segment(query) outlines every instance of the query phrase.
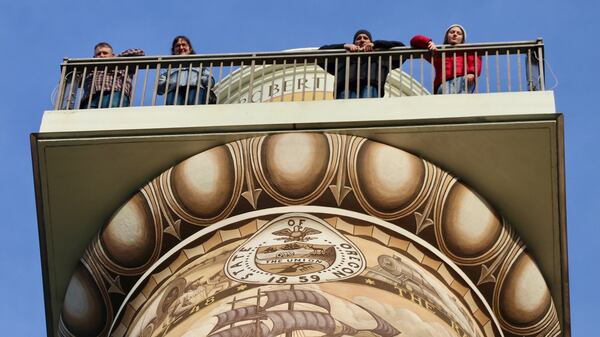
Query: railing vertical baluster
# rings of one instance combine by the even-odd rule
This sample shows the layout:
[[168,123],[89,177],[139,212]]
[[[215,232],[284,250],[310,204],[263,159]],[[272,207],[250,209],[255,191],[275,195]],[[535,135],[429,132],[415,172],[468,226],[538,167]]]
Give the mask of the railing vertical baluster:
[[[454,88],[454,94],[458,93],[458,86],[456,85],[457,81],[457,55],[455,50],[453,53],[453,69],[452,80],[454,85],[451,86]],[[463,74],[464,77],[467,74]],[[464,69],[463,72],[467,70],[465,69]],[[452,94],[452,92],[448,92],[451,94]]]
[[337,95],[338,87],[337,89],[338,83],[337,79],[338,71],[338,58],[336,55],[335,59],[334,70],[334,98],[338,99]]
[[521,54],[520,49],[517,49],[517,72],[518,88],[519,92],[523,91],[522,86],[522,77],[521,70],[522,72],[521,59]]
[[403,95],[403,73],[402,69],[403,63],[403,55],[401,54],[400,53],[399,62],[400,77],[399,81],[400,95],[398,96],[402,97]]
[[307,68],[308,64],[307,61],[307,57],[304,57],[303,67],[304,67],[303,73],[302,86],[301,101],[305,101],[305,91],[307,79],[306,78]]
[[469,93],[468,86],[468,71],[467,66],[468,68],[467,59],[467,52],[464,52],[463,55],[463,60],[464,86],[464,91],[467,95]]
[[433,66],[435,61],[433,57],[433,53],[431,51],[427,53],[431,54],[430,55],[431,64],[432,66],[430,68],[431,88],[431,92],[432,94],[436,94],[435,87],[435,79],[436,75],[435,71],[435,67]]
[[486,49],[485,54],[485,60],[486,66],[485,64],[486,82],[486,89],[487,93],[490,93],[490,78],[489,57],[489,53]]
[[[323,94],[323,100],[325,100],[327,99],[327,95],[326,88],[327,90],[327,85],[328,71],[327,73],[328,65],[328,58],[326,58],[324,62],[324,70],[325,68],[324,75]],[[335,95],[335,90],[334,93]]]
[[410,81],[409,86],[411,94],[414,92],[413,86],[414,78],[413,65],[414,67],[414,58],[413,54],[410,54],[409,65]]
[[62,110],[63,105],[64,93],[65,88],[64,88],[66,80],[66,70],[67,66],[64,61],[61,67],[61,73],[55,105],[55,110]]
[[349,83],[350,63],[350,57],[348,56],[346,57],[345,72],[345,84],[344,82],[345,88],[344,95],[344,99],[348,99],[349,93]]
[[531,49],[528,49],[527,51],[527,55],[526,74],[526,78],[528,87],[528,91],[533,91],[533,87],[532,70],[531,53]]
[[[126,65],[125,68],[124,76],[123,77],[123,81],[122,85],[120,98],[118,107],[123,107],[123,105],[125,94],[125,89],[127,82],[128,78],[129,78],[128,74],[129,70],[129,65]],[[131,87],[130,90],[133,90],[133,87]]]
[[[184,98],[184,103],[181,105],[188,105],[188,103],[190,87],[191,78],[193,66],[193,62],[190,62],[189,65],[188,72],[186,80],[186,86]],[[200,90],[199,85],[199,83],[197,83],[198,86],[196,92],[198,94]],[[197,77],[200,77],[200,73],[199,76]],[[197,79],[200,80],[200,78]]]
[[228,75],[230,80],[230,84],[228,85],[227,92],[227,102],[229,102],[230,101],[231,89],[233,81],[233,65],[234,65],[233,61],[230,61],[229,73]]
[[99,97],[98,102],[98,107],[96,108],[101,108],[104,94],[104,87],[106,82],[107,76],[108,66],[105,66],[104,69],[101,85]]
[[[199,105],[201,86],[201,78],[203,69],[203,62],[200,62],[199,67],[198,81],[196,84],[196,91],[194,97],[194,105]],[[186,93],[186,99],[185,103],[187,104],[188,96]],[[206,95],[208,95],[208,92],[207,88],[203,88],[206,90]],[[189,73],[188,75],[188,89],[189,87]]]
[[315,101],[316,99],[316,92],[318,80],[317,63],[317,58],[314,59],[313,70],[313,84],[312,97],[312,101]]
[[87,75],[87,71],[88,67],[86,66],[85,65],[81,78],[80,76],[80,81],[81,83],[79,87],[79,102],[76,103],[75,108],[75,109],[79,109],[83,107],[84,102],[83,101],[83,93],[85,80]]
[[179,105],[179,90],[180,86],[179,86],[181,78],[182,68],[182,63],[180,62],[179,64],[175,82],[176,82],[175,88],[175,92],[174,94],[175,100],[173,105]]
[[139,65],[136,65],[134,70],[132,82],[131,93],[130,102],[129,106],[135,106],[134,102],[136,89],[137,89],[137,82],[139,69]]
[[[393,59],[391,54],[389,55],[388,56],[388,64],[390,73],[391,75],[393,68]],[[393,97],[393,94],[391,89],[391,85],[389,85],[389,87],[388,98]],[[385,92],[385,83],[383,89],[384,91]],[[401,67],[400,69],[400,76],[401,74]],[[390,79],[392,77],[390,74]],[[384,95],[386,94],[384,92]]]
[[420,82],[419,82],[421,87],[420,90],[420,95],[423,95],[424,93],[424,58],[422,53],[421,52],[420,59]]
[[259,102],[263,102],[264,86],[265,80],[265,76],[266,60],[263,59],[261,69],[261,85],[260,94],[260,98]]
[[145,105],[145,101],[147,86],[147,81],[149,73],[150,68],[150,64],[147,64],[145,70],[143,85],[142,92],[142,96],[140,102],[140,106],[144,106]]
[[367,91],[367,98],[371,98],[371,58],[370,54],[367,58],[367,81],[366,85]]
[[442,87],[442,94],[446,94],[446,53],[444,50],[442,53],[442,83],[440,84]]
[[507,88],[508,92],[511,92],[512,88],[511,78],[511,74],[510,63],[511,63],[510,58],[510,54],[508,50],[506,52],[507,71]]
[[275,58],[271,67],[271,84],[269,94],[270,97],[270,101],[273,102],[275,93],[274,91],[275,87],[275,76],[277,60]]
[[74,67],[73,70],[70,82],[69,93],[67,99],[66,105],[66,109],[68,110],[72,109],[71,103],[75,101],[73,100],[74,92],[74,88],[77,86],[75,82],[76,79],[77,67]]
[[474,81],[475,89],[475,93],[479,93],[479,73],[478,69],[479,69],[478,51],[475,51],[474,54],[474,64],[475,70],[474,68],[475,74],[475,83]]
[[[170,88],[170,80],[172,72],[172,66],[170,63],[167,68],[166,77],[165,88],[163,96],[164,97],[162,105],[166,106],[169,94]],[[176,103],[177,97],[175,96],[174,106]],[[158,82],[156,82],[157,87],[158,86]]]
[[252,58],[250,66],[250,78],[248,88],[248,95],[247,102],[249,103],[253,103],[252,99],[253,89],[254,79],[255,65],[256,67],[255,55],[253,55]]
[[[112,104],[115,90],[115,86],[117,82],[117,79],[119,71],[119,67],[118,64],[115,68],[113,75],[113,79],[110,92],[108,108],[112,108]],[[124,95],[123,88],[121,88],[121,95]]]
[[281,93],[280,98],[280,102],[282,102],[284,101],[285,87],[285,74],[287,61],[285,58],[283,61],[282,76]]
[[[356,60],[356,96],[357,98],[361,98],[360,95],[360,55]],[[347,94],[350,95],[350,93]]]
[[293,63],[292,83],[292,88],[291,101],[295,101],[295,94],[296,78],[297,66],[297,62],[296,58],[294,58]]
[[379,55],[378,58],[378,66],[377,85],[377,98],[382,97],[382,92],[383,88],[381,88],[382,78],[381,80],[382,74],[382,55]]
[[[203,89],[205,89],[205,100],[204,104],[208,105],[209,103],[210,97],[210,93],[212,89],[213,69],[213,62],[209,62],[209,73],[207,81],[207,87]],[[197,96],[201,90],[201,84],[202,86],[201,78],[203,66],[203,62],[201,62],[200,65],[200,69],[196,92]]]
[[242,83],[244,68],[244,61],[242,60],[240,64],[239,72],[238,87],[238,103],[243,103],[241,102],[242,96],[241,97],[242,90]]
[[[217,83],[221,83],[222,78],[223,74],[223,61],[220,62],[219,71],[219,78]],[[217,97],[216,95],[216,100],[215,104],[219,104],[220,102],[220,95],[218,95]]]
[[[159,80],[161,64],[159,63],[158,62],[156,69],[155,79],[154,81],[151,100],[151,106],[156,106],[156,102],[158,86],[158,80]],[[167,83],[167,89],[168,87],[168,81]]]
[[[205,101],[204,104],[208,105],[210,101],[210,93],[212,89],[213,91],[213,74],[212,67],[213,69],[213,64],[211,61],[208,65],[208,84],[207,88],[205,88],[206,91],[204,97]],[[202,62],[200,62],[200,74],[202,74],[202,66],[203,66]],[[201,80],[198,84],[198,93],[200,90],[200,84],[202,83]]]
[[95,88],[95,84],[97,73],[97,66],[94,66],[94,71],[92,77],[91,84],[89,90],[89,94],[87,98],[88,101],[86,105],[86,109],[90,109],[92,97],[93,95],[93,89]]
[[498,50],[497,49],[495,53],[496,59],[496,92],[501,92],[500,72],[499,59],[500,59]]

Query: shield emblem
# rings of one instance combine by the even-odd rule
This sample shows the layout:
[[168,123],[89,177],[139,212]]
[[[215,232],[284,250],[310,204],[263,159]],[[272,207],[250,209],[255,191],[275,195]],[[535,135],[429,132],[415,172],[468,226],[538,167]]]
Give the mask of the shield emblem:
[[228,277],[239,282],[267,284],[280,284],[285,283],[294,284],[327,282],[345,279],[355,276],[364,270],[366,264],[363,254],[349,239],[323,220],[313,215],[304,213],[289,213],[272,220],[265,225],[231,254],[225,266],[225,272]]

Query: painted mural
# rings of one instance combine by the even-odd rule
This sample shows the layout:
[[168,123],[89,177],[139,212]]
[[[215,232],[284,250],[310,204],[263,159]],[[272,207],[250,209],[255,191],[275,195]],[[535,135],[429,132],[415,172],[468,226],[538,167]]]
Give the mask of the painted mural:
[[202,152],[167,170],[144,187],[113,215],[86,251],[68,286],[59,325],[60,336],[208,336],[212,337],[343,336],[383,337],[402,336],[559,336],[561,332],[551,295],[537,266],[512,228],[480,197],[453,176],[430,163],[397,148],[358,137],[323,133],[289,133],[257,137],[237,141]]

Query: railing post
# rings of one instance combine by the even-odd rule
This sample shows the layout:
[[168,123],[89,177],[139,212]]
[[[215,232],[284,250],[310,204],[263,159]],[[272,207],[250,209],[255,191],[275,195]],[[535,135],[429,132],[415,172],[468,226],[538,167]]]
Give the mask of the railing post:
[[253,91],[254,79],[254,75],[256,64],[256,54],[253,54],[251,63],[250,67],[250,77],[248,89],[248,95],[247,102],[249,103],[253,103],[252,100]]
[[158,83],[160,75],[161,65],[161,58],[159,58],[156,68],[156,72],[153,87],[151,101],[151,106],[155,106],[156,105],[156,101],[158,88]]
[[344,93],[344,99],[348,99],[349,97],[349,86],[350,66],[350,57],[348,56],[346,57],[345,70],[345,74]]
[[544,71],[545,67],[544,60],[544,50],[543,41],[540,37],[537,41],[538,47],[538,55],[539,73],[539,83],[541,91],[545,90],[545,76]]
[[[445,67],[446,61],[446,52],[444,51],[442,51],[441,64],[442,64],[441,69],[442,67],[442,78],[441,82],[442,90],[442,94],[447,94],[446,82],[446,65]],[[434,90],[435,91],[436,91],[435,87]]]
[[545,90],[544,83],[544,75],[543,52],[543,42],[541,38],[536,41],[537,48],[532,51],[528,53],[528,58],[527,62],[531,69],[527,73],[527,78],[528,86],[531,91],[536,91]]
[[55,105],[55,110],[59,110],[62,109],[64,97],[65,90],[66,72],[66,63],[68,59],[64,57],[62,65],[61,66],[61,71],[60,80],[59,82]]

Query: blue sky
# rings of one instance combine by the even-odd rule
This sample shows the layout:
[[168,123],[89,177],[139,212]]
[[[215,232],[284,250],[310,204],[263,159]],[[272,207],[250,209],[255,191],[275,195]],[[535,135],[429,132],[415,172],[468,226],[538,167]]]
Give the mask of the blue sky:
[[357,28],[368,28],[376,39],[400,40],[407,43],[414,34],[430,35],[439,43],[446,27],[453,23],[461,23],[467,28],[469,42],[513,41],[532,40],[542,36],[546,46],[546,59],[558,82],[548,75],[546,86],[555,90],[557,110],[565,114],[567,203],[572,336],[600,336],[597,328],[599,292],[595,288],[600,273],[598,269],[600,230],[595,211],[600,207],[600,182],[593,174],[600,168],[597,148],[600,143],[598,128],[600,117],[592,89],[597,88],[599,43],[595,39],[600,28],[597,18],[600,7],[597,1],[527,1],[503,0],[442,2],[438,1],[320,1],[308,0],[301,2],[269,1],[137,1],[102,1],[62,0],[56,1],[27,0],[4,2],[0,14],[0,41],[3,78],[0,82],[0,159],[0,209],[2,216],[0,242],[0,324],[4,336],[45,336],[43,296],[29,136],[38,129],[43,111],[51,108],[50,97],[59,79],[59,65],[63,57],[89,57],[96,42],[109,41],[117,52],[130,47],[143,48],[148,55],[168,54],[171,40],[175,35],[189,35],[198,53],[219,53],[278,50],[348,42]]

